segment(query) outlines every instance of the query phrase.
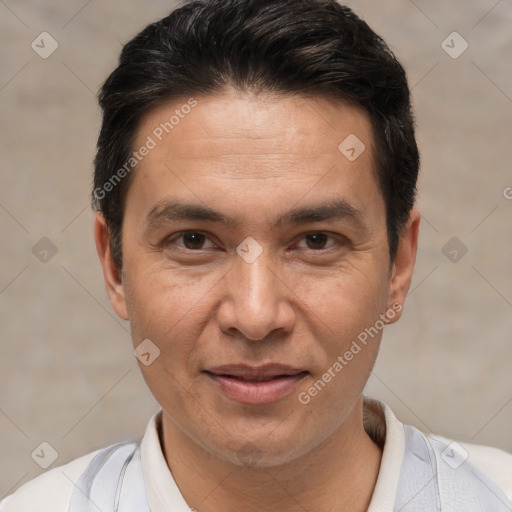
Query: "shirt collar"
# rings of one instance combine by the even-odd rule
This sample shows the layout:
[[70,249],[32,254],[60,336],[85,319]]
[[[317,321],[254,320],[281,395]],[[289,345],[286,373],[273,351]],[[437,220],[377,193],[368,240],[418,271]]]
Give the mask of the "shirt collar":
[[365,429],[378,445],[379,443],[372,435],[372,431],[382,432],[382,425],[385,425],[383,451],[379,473],[373,495],[367,512],[387,512],[394,509],[394,504],[400,476],[400,472],[404,454],[404,444],[405,440],[404,435],[403,424],[398,420],[389,407],[383,402],[365,397],[364,402],[365,410],[375,411],[370,429],[365,421]]
[[191,510],[180,493],[179,489],[172,476],[163,453],[159,435],[160,431],[162,409],[153,415],[149,422],[144,436],[141,443],[141,459],[145,484],[149,503],[152,512],[188,512]]

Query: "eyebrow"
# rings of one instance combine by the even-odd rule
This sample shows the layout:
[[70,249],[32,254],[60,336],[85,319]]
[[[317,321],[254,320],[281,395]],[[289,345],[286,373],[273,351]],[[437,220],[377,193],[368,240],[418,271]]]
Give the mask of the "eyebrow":
[[[187,221],[202,221],[222,224],[229,228],[237,228],[241,222],[225,215],[205,205],[169,200],[162,200],[154,206],[146,216],[146,224],[150,226],[166,222]],[[275,220],[273,226],[277,227],[334,220],[347,219],[359,225],[364,225],[364,215],[360,210],[349,204],[346,200],[340,199],[300,208],[295,208],[285,213]]]

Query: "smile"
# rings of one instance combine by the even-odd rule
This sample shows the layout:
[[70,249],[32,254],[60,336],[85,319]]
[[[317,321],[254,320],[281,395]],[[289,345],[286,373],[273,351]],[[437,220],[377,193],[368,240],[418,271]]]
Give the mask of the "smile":
[[300,381],[306,376],[308,372],[278,365],[270,365],[265,367],[253,368],[242,366],[220,367],[205,372],[223,394],[230,399],[242,404],[261,405],[275,402],[291,393]]

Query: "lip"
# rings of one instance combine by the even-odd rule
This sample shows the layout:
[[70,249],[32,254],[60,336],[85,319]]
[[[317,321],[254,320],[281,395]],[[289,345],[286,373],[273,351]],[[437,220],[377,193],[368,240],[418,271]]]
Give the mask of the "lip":
[[253,367],[246,365],[226,365],[214,367],[204,371],[206,375],[217,384],[222,392],[229,398],[239,403],[256,405],[273,403],[291,393],[296,386],[309,372],[283,364],[269,364],[257,367]]

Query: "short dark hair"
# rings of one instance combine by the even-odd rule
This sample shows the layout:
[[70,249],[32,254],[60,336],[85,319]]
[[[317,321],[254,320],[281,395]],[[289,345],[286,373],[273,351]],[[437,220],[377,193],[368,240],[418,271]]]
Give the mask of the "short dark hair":
[[142,117],[159,105],[179,98],[217,93],[231,87],[237,90],[335,98],[363,108],[370,116],[373,129],[377,175],[385,203],[389,251],[391,262],[395,258],[400,236],[414,205],[419,164],[419,155],[414,132],[414,122],[406,73],[384,41],[350,9],[332,0],[191,0],[160,21],[150,24],[123,47],[118,65],[101,88],[99,96],[103,117],[95,161],[93,208],[103,213],[110,236],[112,254],[118,269],[122,268],[121,236],[125,198],[132,177],[126,164],[133,155],[133,145]]

